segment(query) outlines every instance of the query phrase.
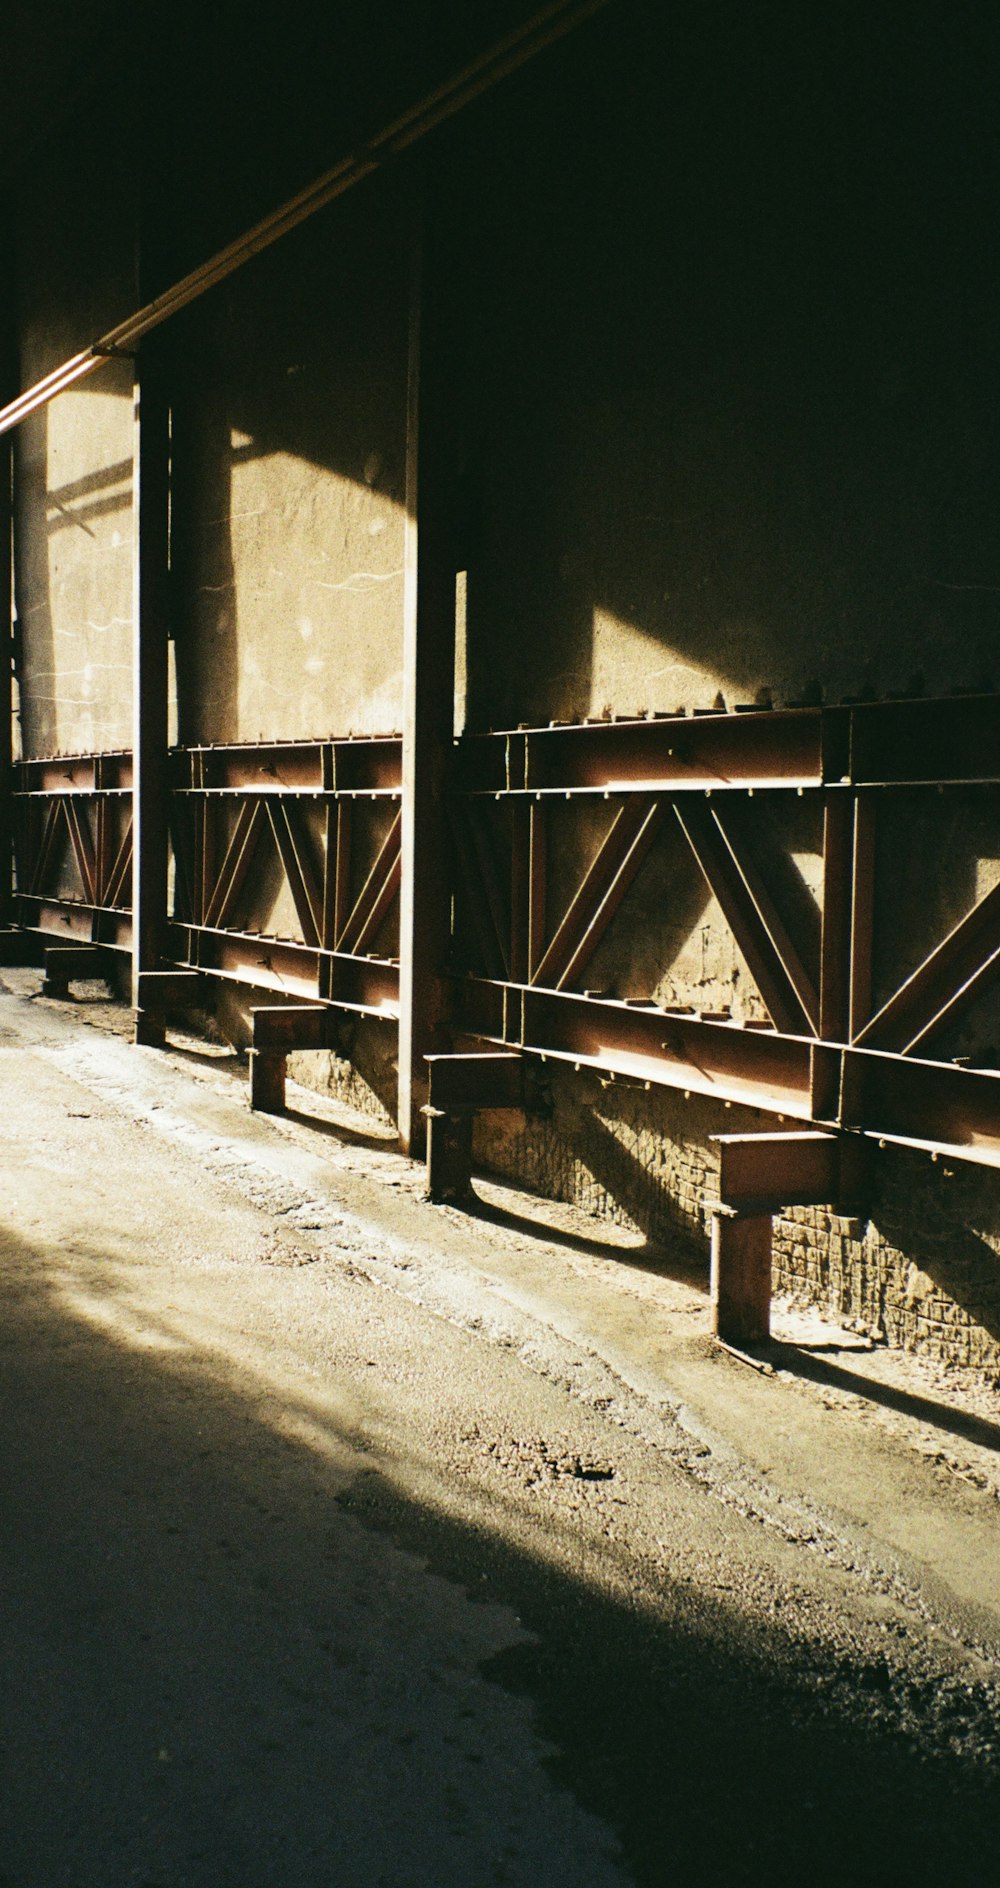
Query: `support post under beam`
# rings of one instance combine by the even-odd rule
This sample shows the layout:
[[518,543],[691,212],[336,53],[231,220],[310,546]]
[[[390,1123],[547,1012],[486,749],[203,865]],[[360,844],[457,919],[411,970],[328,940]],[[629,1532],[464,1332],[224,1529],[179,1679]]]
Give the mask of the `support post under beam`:
[[446,286],[439,234],[441,177],[426,189],[423,226],[415,254],[409,349],[407,437],[400,930],[400,1007],[398,1077],[398,1124],[402,1149],[417,1158],[424,1150],[427,1089],[425,1054],[440,1048],[445,997],[442,980],[450,943],[449,842],[444,788],[454,731],[456,556],[454,485],[447,342],[443,331]]
[[170,426],[163,356],[157,342],[144,344],[135,382],[133,518],[133,722],[134,731],[132,996],[135,1013],[135,1041],[153,1046],[164,1045],[163,1010],[144,1010],[140,998],[140,978],[160,965],[167,919],[168,630]]
[[13,695],[13,441],[7,438],[0,441],[0,928],[6,929],[11,925],[13,913],[13,734],[12,719]]
[[772,1217],[766,1214],[745,1214],[723,1206],[716,1209],[712,1214],[710,1295],[712,1331],[723,1342],[740,1347],[766,1341],[770,1333],[772,1242]]

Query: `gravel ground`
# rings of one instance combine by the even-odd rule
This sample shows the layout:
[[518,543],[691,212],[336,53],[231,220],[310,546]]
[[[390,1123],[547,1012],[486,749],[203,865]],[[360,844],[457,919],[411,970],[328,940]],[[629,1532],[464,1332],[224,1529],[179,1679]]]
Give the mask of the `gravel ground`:
[[487,1182],[473,1215],[427,1205],[421,1176],[374,1123],[301,1092],[280,1121],[251,1116],[236,1059],[187,1040],[160,1054],[127,1044],[128,1013],[91,990],[69,1004],[35,998],[36,973],[6,971],[0,998],[0,1091],[4,1177],[0,1419],[4,1433],[0,1883],[9,1888],[464,1888],[746,1882],[807,1871],[813,1881],[939,1881],[965,1868],[986,1879],[1000,1812],[999,1414],[987,1395],[784,1313],[769,1375],[721,1354],[708,1337],[704,1276],[627,1234]]

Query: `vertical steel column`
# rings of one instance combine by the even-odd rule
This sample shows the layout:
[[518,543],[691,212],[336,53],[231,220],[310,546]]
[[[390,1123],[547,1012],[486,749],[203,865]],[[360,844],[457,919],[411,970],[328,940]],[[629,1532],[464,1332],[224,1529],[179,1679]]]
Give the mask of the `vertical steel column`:
[[145,342],[136,372],[133,507],[133,896],[132,983],[136,1042],[162,1047],[164,1035],[163,1015],[148,1014],[139,1007],[139,978],[143,972],[159,968],[167,916],[168,607],[170,426],[163,357],[157,342]]
[[770,1318],[773,1224],[771,1215],[741,1212],[719,1205],[712,1213],[710,1291],[712,1331],[724,1342],[739,1346],[766,1341],[770,1332]]
[[455,657],[456,563],[453,443],[449,422],[447,350],[444,326],[446,284],[440,237],[441,178],[436,177],[417,222],[410,324],[407,422],[406,529],[400,927],[400,1007],[398,1081],[398,1122],[402,1149],[417,1158],[423,1151],[426,1127],[420,1111],[428,1096],[424,1055],[442,1047],[443,977],[450,943],[450,878],[445,786],[453,733]]
[[0,441],[0,929],[11,926],[13,913],[13,809],[12,727],[13,593],[13,437],[9,435]]

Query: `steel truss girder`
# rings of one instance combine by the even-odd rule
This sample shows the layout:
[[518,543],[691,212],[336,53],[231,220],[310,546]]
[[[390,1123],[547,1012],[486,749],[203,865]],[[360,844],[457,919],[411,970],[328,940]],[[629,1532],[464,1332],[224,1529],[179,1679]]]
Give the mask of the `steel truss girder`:
[[[490,974],[455,980],[455,1028],[483,1041],[594,1068],[603,1074],[700,1093],[850,1133],[847,1138],[895,1141],[990,1165],[1000,1164],[1000,1074],[930,1060],[927,1050],[1000,973],[1000,887],[986,894],[872,1015],[876,824],[881,791],[894,785],[988,782],[1000,779],[1000,697],[982,697],[553,727],[466,738],[460,743],[455,772],[469,814],[454,821],[474,836],[458,849],[468,888],[480,906],[480,950]],[[672,809],[739,945],[770,1014],[770,1027],[755,1028],[635,1002],[617,1002],[566,987],[582,973],[588,952],[575,961],[572,948],[607,922],[605,880],[615,883],[614,838],[655,810]],[[730,814],[731,793],[791,788],[822,793],[824,813],[822,925],[818,987],[800,960]],[[599,795],[614,801],[618,809],[554,934],[545,931],[545,809],[548,799]],[[512,804],[511,895],[505,898],[484,818],[487,796]],[[612,903],[612,916],[628,886],[621,884]]]

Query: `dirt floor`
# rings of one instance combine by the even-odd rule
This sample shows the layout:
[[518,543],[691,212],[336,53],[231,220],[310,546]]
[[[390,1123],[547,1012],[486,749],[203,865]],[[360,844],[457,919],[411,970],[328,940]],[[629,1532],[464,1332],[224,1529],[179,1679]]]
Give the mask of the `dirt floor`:
[[711,1343],[704,1272],[619,1230],[484,1180],[472,1214],[426,1204],[422,1175],[372,1122],[300,1089],[280,1120],[250,1115],[239,1058],[184,1037],[162,1052],[131,1047],[128,1012],[88,985],[66,1004],[38,997],[39,972],[4,970],[0,993],[2,1210],[0,1880],[4,1888],[616,1888],[808,1878],[811,1882],[991,1880],[1000,1806],[1000,1397],[784,1311],[769,1370],[746,1366]]

